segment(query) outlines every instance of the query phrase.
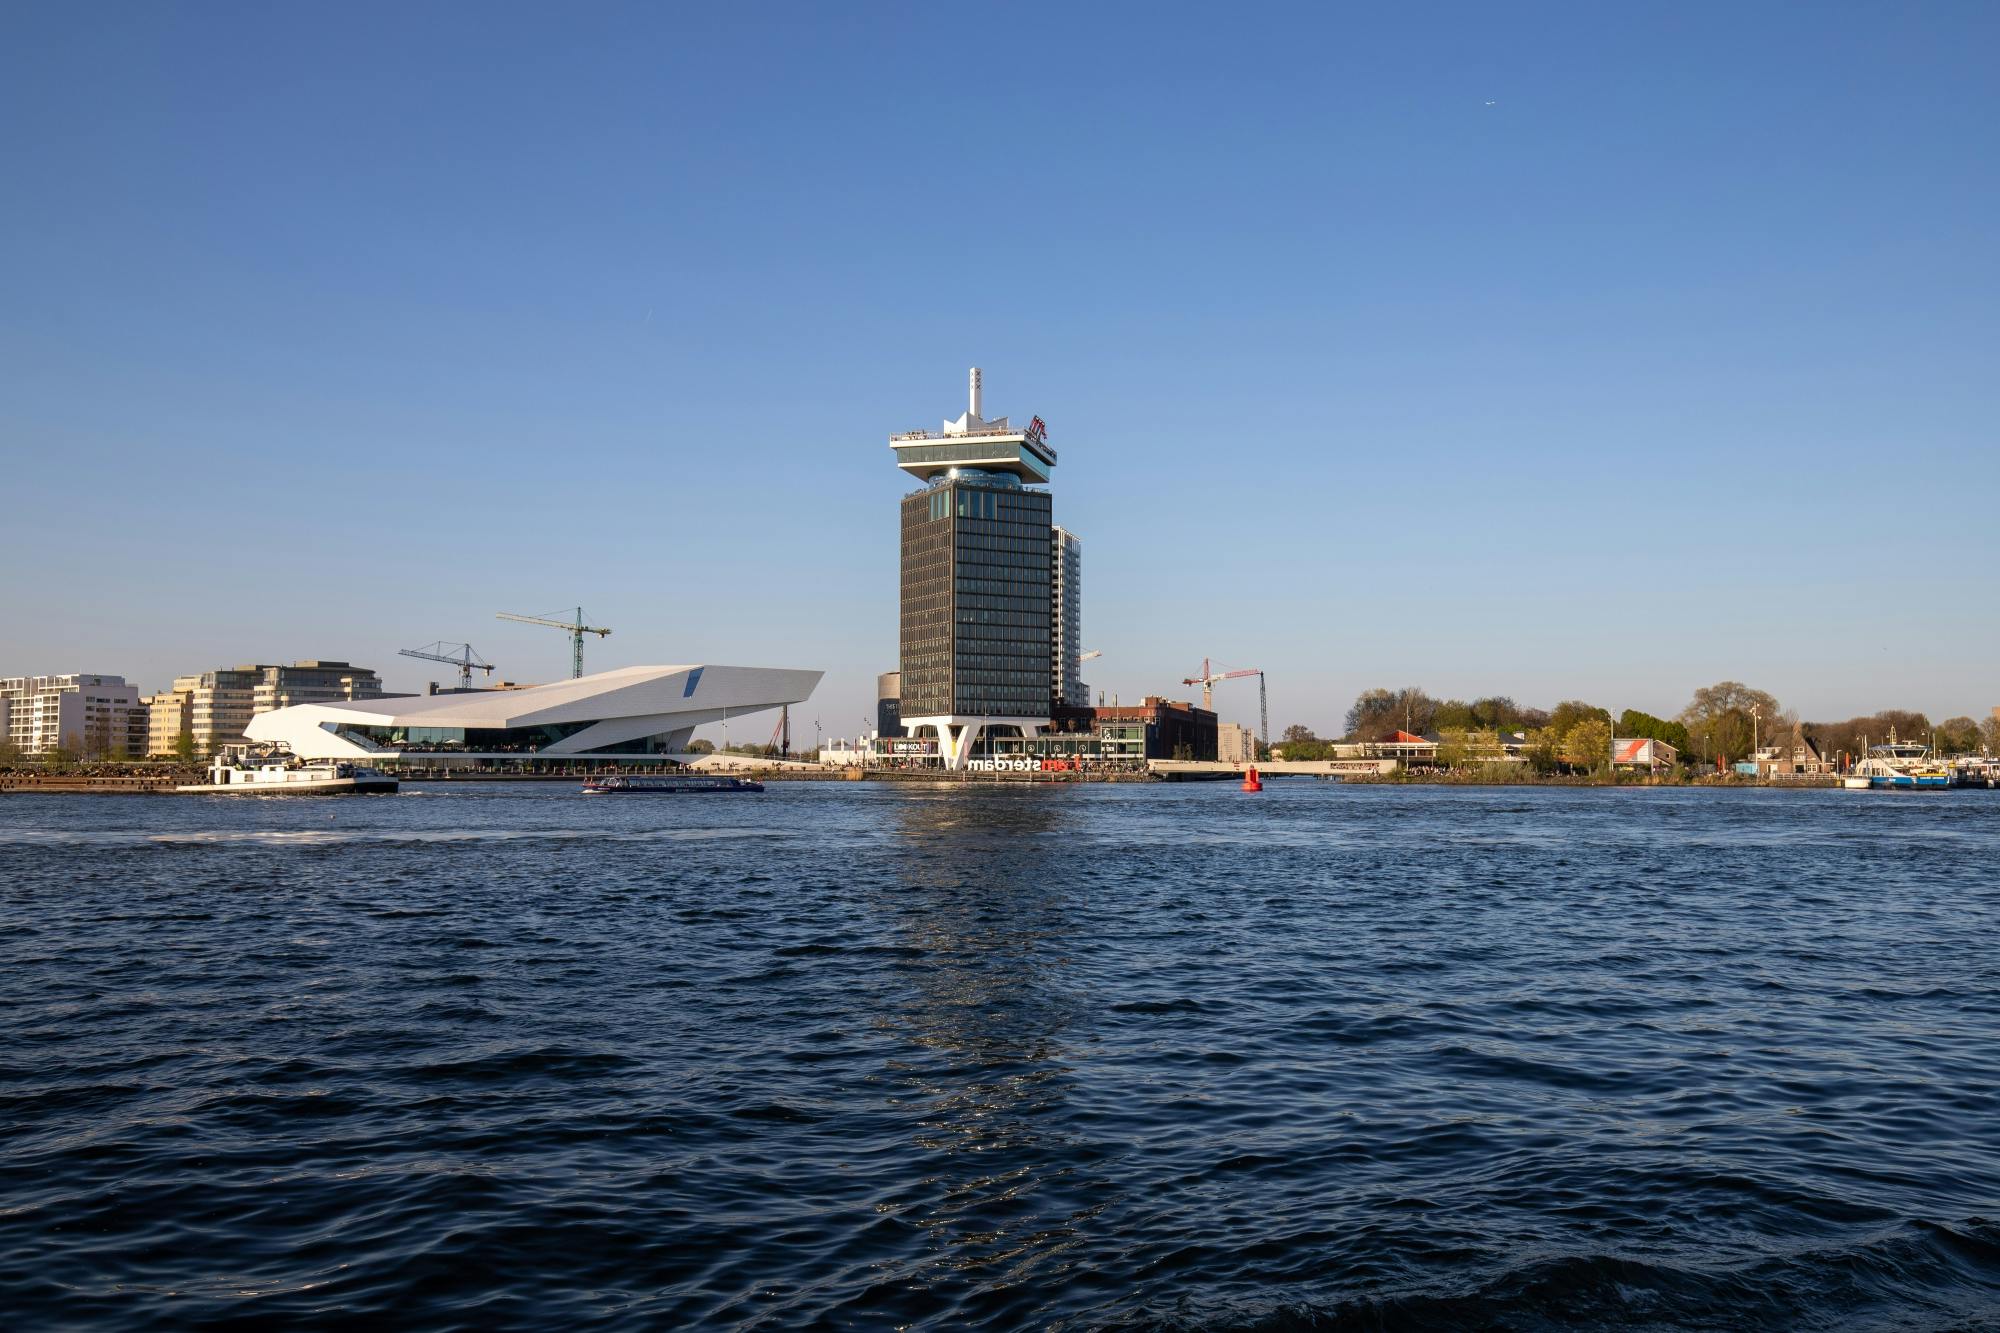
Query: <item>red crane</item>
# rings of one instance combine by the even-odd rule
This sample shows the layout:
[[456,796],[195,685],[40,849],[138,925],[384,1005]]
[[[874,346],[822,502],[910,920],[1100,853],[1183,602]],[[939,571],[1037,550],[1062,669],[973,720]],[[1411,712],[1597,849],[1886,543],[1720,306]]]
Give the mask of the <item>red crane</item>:
[[1214,683],[1230,679],[1254,676],[1259,679],[1260,742],[1268,748],[1268,712],[1264,672],[1260,669],[1242,669],[1217,672],[1212,670],[1210,660],[1204,657],[1200,676],[1183,679],[1182,684],[1202,686],[1203,709],[1212,711],[1212,687]]

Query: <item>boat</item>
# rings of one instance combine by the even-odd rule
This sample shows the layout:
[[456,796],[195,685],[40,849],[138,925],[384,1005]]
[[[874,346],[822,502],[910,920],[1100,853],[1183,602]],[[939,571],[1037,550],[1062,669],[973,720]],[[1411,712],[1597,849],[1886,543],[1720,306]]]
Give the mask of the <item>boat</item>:
[[191,794],[278,795],[389,793],[397,791],[399,780],[379,771],[341,760],[304,760],[281,749],[256,753],[234,747],[213,758],[207,783],[177,785],[175,792]]
[[583,786],[584,794],[709,794],[746,792],[760,793],[765,790],[760,782],[724,775],[702,774],[667,774],[663,775],[613,775],[588,779]]
[[1916,742],[1892,742],[1870,747],[1867,756],[1858,762],[1844,781],[1844,787],[1900,790],[1945,789],[1952,785],[1952,769],[1931,758],[1929,748]]

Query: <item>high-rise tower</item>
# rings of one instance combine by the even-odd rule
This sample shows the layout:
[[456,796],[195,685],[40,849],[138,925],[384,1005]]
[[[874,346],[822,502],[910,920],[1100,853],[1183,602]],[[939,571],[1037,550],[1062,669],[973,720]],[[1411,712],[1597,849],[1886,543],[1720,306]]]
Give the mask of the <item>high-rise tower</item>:
[[1050,723],[1053,702],[1052,543],[1051,496],[1028,486],[1047,483],[1057,460],[1039,416],[1024,430],[982,416],[981,371],[971,370],[968,411],[934,433],[919,431],[890,438],[899,468],[926,483],[901,503],[901,719],[911,735],[934,732],[946,767],[960,769],[983,732],[1004,727],[1030,737]]
[[1072,533],[1059,525],[1052,528],[1051,557],[1052,587],[1051,603],[1052,629],[1051,691],[1054,706],[1084,707],[1088,705],[1087,689],[1081,678],[1081,541]]

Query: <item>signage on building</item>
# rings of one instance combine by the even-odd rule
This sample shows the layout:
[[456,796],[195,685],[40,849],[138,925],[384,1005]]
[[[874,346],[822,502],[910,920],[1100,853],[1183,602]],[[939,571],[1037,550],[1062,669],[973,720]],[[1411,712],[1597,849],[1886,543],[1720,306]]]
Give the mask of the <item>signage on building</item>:
[[1028,440],[1038,445],[1045,443],[1047,430],[1046,425],[1038,415],[1033,417],[1025,435]]
[[937,743],[933,740],[895,740],[889,747],[891,753],[901,755],[928,755],[937,753]]
[[970,770],[985,772],[1044,772],[1077,771],[1083,767],[1079,759],[1053,758],[1030,756],[973,757],[966,762]]

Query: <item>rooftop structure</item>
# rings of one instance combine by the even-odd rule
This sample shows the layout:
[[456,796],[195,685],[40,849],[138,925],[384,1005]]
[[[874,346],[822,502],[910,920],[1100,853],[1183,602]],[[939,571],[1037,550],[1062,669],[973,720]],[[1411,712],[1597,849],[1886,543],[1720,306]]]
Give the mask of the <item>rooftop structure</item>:
[[982,472],[1010,475],[1025,484],[1046,484],[1057,462],[1056,452],[1046,443],[1046,429],[1038,416],[1025,428],[1014,428],[1006,416],[988,421],[981,416],[982,398],[981,370],[975,367],[970,371],[969,410],[954,420],[945,421],[938,432],[914,431],[890,437],[899,469],[927,482],[957,469],[975,469]]
[[248,723],[249,740],[283,744],[300,757],[474,765],[548,760],[615,762],[654,761],[663,755],[685,753],[695,727],[806,700],[819,682],[820,671],[709,665],[632,666],[534,687],[299,705],[258,715]]

